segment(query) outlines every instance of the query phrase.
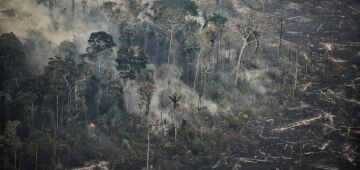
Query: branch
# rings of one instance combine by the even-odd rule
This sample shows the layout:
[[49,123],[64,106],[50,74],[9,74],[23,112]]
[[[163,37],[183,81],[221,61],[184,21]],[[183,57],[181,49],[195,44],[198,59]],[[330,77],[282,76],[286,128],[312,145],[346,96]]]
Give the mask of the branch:
[[316,121],[324,118],[324,119],[328,120],[332,125],[333,121],[333,117],[335,116],[330,113],[322,111],[322,113],[317,116],[312,118],[306,119],[299,121],[296,122],[285,126],[273,129],[273,131],[277,132],[281,132],[286,131],[290,129],[292,129],[296,127],[300,127],[303,126],[308,125]]
[[66,77],[70,74],[68,73],[67,73],[63,75],[63,77],[66,83],[69,90],[70,90],[70,87],[69,82]]

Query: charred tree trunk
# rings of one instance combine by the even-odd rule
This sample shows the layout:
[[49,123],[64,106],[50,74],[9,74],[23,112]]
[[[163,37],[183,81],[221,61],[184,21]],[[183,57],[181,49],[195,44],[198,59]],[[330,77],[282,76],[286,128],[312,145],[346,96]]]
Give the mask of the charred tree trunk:
[[75,0],[72,0],[72,15],[74,18],[75,10]]
[[31,114],[32,120],[31,118],[32,124],[32,128],[36,127],[35,126],[34,113],[34,103],[32,100],[31,105]]
[[281,55],[281,49],[282,41],[283,27],[283,18],[281,18],[280,23],[280,35],[279,42],[278,53],[278,57],[282,56]]
[[58,131],[59,121],[58,122],[59,116],[59,99],[57,94],[56,99],[56,106],[57,104],[56,109],[56,133]]
[[187,85],[189,82],[189,68],[188,67],[190,63],[189,62],[189,54],[190,53],[186,52],[186,67],[185,65],[186,69],[185,67],[186,71],[186,78],[185,78]]
[[177,143],[177,126],[175,122],[174,127],[175,125],[175,131],[174,135],[175,143]]
[[237,64],[235,70],[235,85],[237,85],[238,81],[239,74],[239,70],[241,62],[242,56],[246,46],[247,46],[247,42],[245,41],[248,41],[244,38],[242,38],[243,40],[243,44],[240,51],[238,58]]
[[148,124],[147,129],[147,159],[146,170],[149,170],[149,156],[150,142],[150,129]]
[[146,115],[149,115],[150,112],[150,108],[151,98],[147,100],[146,107]]
[[35,170],[37,170],[38,166],[38,147],[39,146],[35,145]]
[[198,110],[199,112],[202,106],[201,97],[202,99],[202,93],[199,94],[198,103]]
[[17,151],[15,149],[14,156],[14,166],[16,170],[17,168]]
[[201,60],[200,56],[201,58],[202,47],[201,47],[198,55],[196,59],[198,61],[196,61],[195,76],[193,86],[193,90],[195,90],[196,86],[196,82],[198,78],[199,65],[200,65]]
[[160,117],[161,117],[160,120],[161,120],[160,123],[161,123],[162,135],[164,135],[164,128],[163,115],[162,117],[163,113],[162,111]]
[[168,63],[169,65],[171,61],[172,63],[172,59],[173,61],[171,54],[172,56],[172,48],[173,34],[174,25],[171,26],[170,35],[170,39],[168,53]]
[[295,93],[297,85],[298,67],[297,69],[298,62],[299,48],[299,44],[297,43],[295,59],[294,68],[295,68],[294,77],[293,84],[292,93],[292,97],[294,101],[295,98]]
[[159,40],[157,31],[155,32],[156,40],[156,44],[155,55],[155,59],[153,59],[153,61],[155,64],[156,65],[158,61],[157,62],[158,58],[158,52]]
[[147,57],[147,50],[148,38],[148,34],[149,24],[145,23],[145,28],[146,26],[144,36],[144,52]]

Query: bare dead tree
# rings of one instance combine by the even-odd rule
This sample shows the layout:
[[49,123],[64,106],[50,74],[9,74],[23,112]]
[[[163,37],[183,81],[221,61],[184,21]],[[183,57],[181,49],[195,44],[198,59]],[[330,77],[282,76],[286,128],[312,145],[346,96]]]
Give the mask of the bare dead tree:
[[297,65],[298,66],[299,50],[299,42],[297,42],[296,51],[295,58],[294,69],[295,67],[294,76],[293,82],[292,95],[292,99],[295,99],[295,93],[297,85],[298,73],[298,69]]
[[241,62],[245,48],[250,44],[254,42],[258,42],[262,33],[263,33],[268,25],[267,24],[266,19],[264,16],[257,14],[244,14],[244,19],[236,22],[237,33],[240,35],[240,39],[242,43],[238,57],[237,63],[235,69],[235,80],[234,82],[237,86],[239,75],[239,71],[241,63]]
[[77,96],[76,92],[77,92],[78,85],[79,85],[84,82],[85,82],[86,78],[84,75],[81,79],[71,81],[71,80],[66,77],[68,77],[70,73],[67,73],[63,75],[63,77],[66,83],[66,85],[68,89],[68,106],[70,110],[71,108],[71,104],[72,100],[71,99],[73,91],[74,92],[75,100],[75,104],[76,102]]
[[[195,69],[195,75],[193,84],[193,88],[194,92],[197,86],[196,86],[199,80],[199,77],[202,78],[201,73],[202,75],[202,71],[201,71],[204,67],[203,68],[205,60],[205,54],[204,56],[206,50],[205,50],[207,46],[209,46],[208,42],[206,39],[206,33],[204,32],[200,29],[197,33],[196,37],[198,42],[200,46],[199,50],[195,59],[196,60]],[[207,63],[210,64],[212,63]]]
[[[169,96],[169,97],[173,103],[173,108],[175,113],[176,112],[176,108],[177,108],[179,104],[177,103],[180,101],[181,97],[181,95],[179,95],[176,93],[175,93],[171,96]],[[174,124],[175,132],[174,136],[175,142],[176,144],[177,142],[177,127],[176,123]]]
[[169,60],[173,60],[172,57],[172,50],[173,40],[173,36],[174,28],[175,24],[173,24],[171,25],[170,34],[170,40],[169,44],[168,57],[168,63],[172,62]]
[[178,105],[179,100],[180,102],[181,96],[182,95],[177,95],[179,94],[175,93],[171,96],[169,96],[169,97],[173,103],[173,108],[176,109]]

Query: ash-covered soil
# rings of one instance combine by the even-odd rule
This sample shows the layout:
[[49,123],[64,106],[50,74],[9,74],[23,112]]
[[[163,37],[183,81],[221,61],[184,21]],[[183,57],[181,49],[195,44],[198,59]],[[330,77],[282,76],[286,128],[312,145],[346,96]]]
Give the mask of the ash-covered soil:
[[[238,169],[358,169],[360,165],[359,157],[360,153],[359,145],[360,141],[360,104],[359,100],[360,71],[360,1],[352,0],[297,1],[284,0],[280,1],[273,1],[265,6],[265,12],[270,16],[276,18],[283,18],[283,44],[296,48],[299,43],[303,52],[304,61],[299,62],[297,88],[295,95],[295,101],[274,113],[278,118],[268,117],[265,124],[255,122],[253,126],[262,132],[257,141],[251,146],[247,147],[241,157],[230,161]],[[280,33],[280,22],[279,24],[279,35]]]

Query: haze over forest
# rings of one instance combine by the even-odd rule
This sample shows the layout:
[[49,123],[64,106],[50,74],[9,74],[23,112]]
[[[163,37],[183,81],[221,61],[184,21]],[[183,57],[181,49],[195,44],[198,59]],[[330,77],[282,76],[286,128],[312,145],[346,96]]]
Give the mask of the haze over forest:
[[356,0],[66,0],[0,0],[0,169],[13,170],[91,169],[114,170],[208,170],[267,170],[298,169],[343,170],[360,169],[360,91],[360,2]]

